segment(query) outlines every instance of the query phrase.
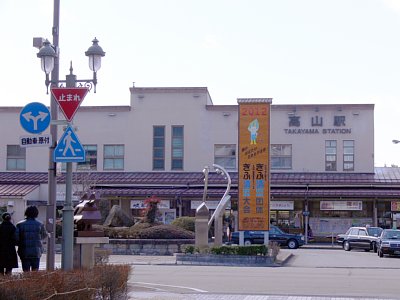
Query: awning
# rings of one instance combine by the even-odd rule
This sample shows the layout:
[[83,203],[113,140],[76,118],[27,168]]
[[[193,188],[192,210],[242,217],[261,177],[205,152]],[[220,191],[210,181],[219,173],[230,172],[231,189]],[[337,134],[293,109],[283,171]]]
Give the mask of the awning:
[[21,198],[27,195],[39,187],[39,184],[32,184],[27,185],[21,184],[0,184],[0,197],[21,197]]

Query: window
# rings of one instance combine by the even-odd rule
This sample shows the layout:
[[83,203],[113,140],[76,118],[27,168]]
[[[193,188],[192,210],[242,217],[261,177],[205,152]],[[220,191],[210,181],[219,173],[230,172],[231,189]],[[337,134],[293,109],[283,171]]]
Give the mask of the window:
[[104,162],[103,166],[104,170],[123,170],[124,168],[124,145],[104,145]]
[[236,145],[234,144],[217,144],[215,145],[214,146],[214,163],[219,165],[227,169],[235,169],[236,167]]
[[325,170],[328,171],[336,171],[337,169],[337,156],[336,158],[337,150],[336,146],[337,142],[334,140],[329,140],[325,141]]
[[343,141],[343,171],[354,171],[354,141],[352,140],[347,140]]
[[174,170],[183,170],[183,157],[184,143],[183,126],[172,126],[172,148],[171,169]]
[[153,170],[164,170],[165,168],[165,126],[154,126],[153,129]]
[[288,144],[272,144],[271,147],[271,169],[291,169],[292,167],[292,145]]
[[7,145],[7,170],[25,170],[26,166],[26,148],[23,148],[18,145]]
[[85,162],[78,162],[77,165],[77,170],[97,170],[97,145],[83,145],[84,151],[85,149],[85,154],[86,158]]

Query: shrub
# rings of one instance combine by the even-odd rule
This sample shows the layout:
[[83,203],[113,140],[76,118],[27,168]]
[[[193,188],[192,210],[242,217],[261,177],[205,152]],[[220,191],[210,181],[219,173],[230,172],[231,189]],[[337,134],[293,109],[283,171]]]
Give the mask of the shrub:
[[171,224],[172,225],[174,225],[189,231],[195,232],[195,217],[178,217],[180,218],[176,218]]
[[188,254],[198,254],[196,253],[205,254],[209,254],[210,252],[210,247],[207,246],[197,247],[196,246],[192,244],[187,244],[189,245],[182,245],[181,248],[183,253]]
[[198,249],[193,245],[189,244],[190,245],[182,245],[181,248],[183,252],[183,253],[187,254],[191,254],[198,253]]
[[211,248],[211,252],[212,254],[223,255],[248,255],[252,256],[259,255],[265,256],[268,254],[268,250],[267,246],[263,245],[252,245],[250,246],[225,246],[215,247]]
[[[141,223],[137,223],[130,227],[112,227],[102,226],[106,237],[120,239],[194,239],[195,237],[193,232],[184,229],[177,226],[164,224],[155,222],[156,223],[152,223],[143,222]],[[99,229],[99,226],[95,227]]]
[[169,225],[163,224],[165,225],[159,225],[151,227],[141,230],[138,234],[140,239],[193,239],[195,238],[194,233],[173,225]]
[[127,285],[130,269],[129,265],[101,265],[89,270],[80,270],[66,271],[58,270],[50,272],[45,271],[26,273],[22,273],[17,275],[0,277],[0,294],[2,300],[23,300],[27,299],[31,300],[48,299],[57,300],[66,299],[70,300],[87,299],[127,299]]

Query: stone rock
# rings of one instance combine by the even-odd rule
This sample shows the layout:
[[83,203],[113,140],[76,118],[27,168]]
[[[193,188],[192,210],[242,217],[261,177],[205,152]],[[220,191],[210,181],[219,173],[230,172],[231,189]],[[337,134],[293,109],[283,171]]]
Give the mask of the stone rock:
[[122,209],[119,205],[113,205],[103,225],[105,226],[114,227],[130,227],[134,225],[134,222],[132,218],[125,212]]

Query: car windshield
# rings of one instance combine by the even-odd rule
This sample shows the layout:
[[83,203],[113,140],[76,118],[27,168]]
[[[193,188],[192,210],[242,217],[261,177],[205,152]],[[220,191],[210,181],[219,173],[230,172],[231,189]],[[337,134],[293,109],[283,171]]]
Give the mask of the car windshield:
[[371,236],[380,236],[381,233],[383,229],[379,227],[369,227],[368,229],[367,227],[368,234]]
[[385,239],[389,239],[400,240],[400,231],[398,230],[392,230],[390,231],[386,231],[384,235],[383,236]]

